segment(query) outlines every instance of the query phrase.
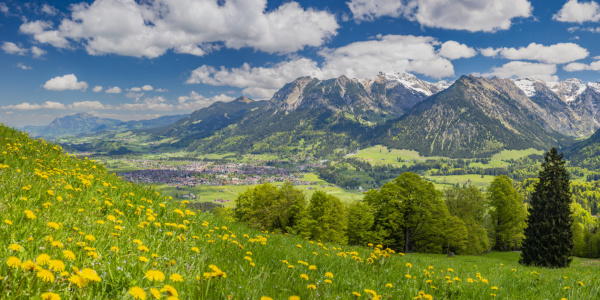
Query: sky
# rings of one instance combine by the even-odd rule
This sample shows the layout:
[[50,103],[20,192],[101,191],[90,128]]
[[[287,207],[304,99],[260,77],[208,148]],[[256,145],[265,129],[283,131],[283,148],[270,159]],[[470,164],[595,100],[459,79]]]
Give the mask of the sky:
[[0,0],[0,122],[11,126],[46,125],[57,117],[81,112],[123,120],[149,119],[164,115],[191,113],[216,101],[230,101],[242,95],[255,99],[268,99],[285,84],[303,76],[327,79],[343,75],[358,79],[374,77],[380,72],[407,72],[429,82],[452,81],[463,75],[496,76],[503,78],[534,78],[554,82],[576,77],[586,83],[600,81],[600,2],[578,0],[370,0],[150,0],[40,1]]

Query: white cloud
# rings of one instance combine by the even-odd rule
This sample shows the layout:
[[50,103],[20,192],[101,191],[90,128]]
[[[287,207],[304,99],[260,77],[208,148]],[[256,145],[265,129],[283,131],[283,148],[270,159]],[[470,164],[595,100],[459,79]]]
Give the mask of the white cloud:
[[154,88],[150,85],[144,85],[143,87],[142,85],[142,90],[147,91],[152,91]]
[[17,67],[22,69],[25,70],[29,70],[33,69],[32,67],[22,64],[24,63],[19,62],[18,64],[17,62]]
[[168,92],[168,90],[167,89],[159,88],[154,91],[159,92]]
[[1,109],[8,110],[28,110],[49,109],[65,109],[67,108],[64,104],[56,102],[51,101],[47,101],[41,104],[31,104],[27,102],[15,105],[9,105],[0,107]]
[[84,81],[78,81],[77,77],[73,74],[67,74],[69,75],[59,76],[55,77],[47,81],[43,86],[47,90],[59,91],[70,90],[80,90],[85,91],[89,85]]
[[52,16],[56,15],[59,11],[54,7],[50,5],[46,4],[44,4],[41,9],[41,11],[51,16]]
[[56,30],[47,30],[53,27],[52,23],[48,21],[35,21],[31,22],[26,22],[20,26],[19,31],[26,34],[32,35],[35,40],[41,43],[47,43],[55,47],[60,48],[65,48],[69,47],[69,43],[62,33]]
[[98,101],[82,101],[80,102],[75,102],[67,106],[69,109],[78,110],[100,109],[106,109],[107,107]]
[[456,0],[452,1],[446,0],[352,0],[347,3],[356,21],[370,20],[385,16],[394,18],[404,17],[427,27],[474,31],[492,32],[509,29],[512,24],[512,18],[531,17],[532,7],[528,0],[505,0],[501,1],[493,0]]
[[178,97],[178,104],[175,108],[182,110],[196,110],[208,106],[213,103],[217,101],[228,102],[234,100],[235,98],[222,94],[212,97],[206,97],[195,92],[196,91],[191,91],[189,95],[183,96]]
[[2,14],[8,15],[9,11],[9,9],[7,5],[5,3],[1,2],[0,3],[0,12],[4,13]]
[[513,48],[500,48],[494,49],[490,48],[482,49],[481,53],[486,56],[494,56],[498,55],[504,58],[514,60],[533,60],[541,62],[556,64],[567,63],[588,57],[589,53],[585,48],[573,43],[560,43],[548,46],[540,45],[542,44],[530,43],[527,47]]
[[532,78],[547,81],[558,81],[558,78],[555,74],[557,69],[555,64],[536,63],[517,61],[512,61],[500,67],[493,67],[491,73],[481,74],[483,76],[495,76],[503,78]]
[[139,92],[143,90],[139,87],[133,87],[126,90],[133,92]]
[[93,86],[95,87],[91,90],[96,93],[97,93],[102,91],[103,89],[103,87],[101,86]]
[[[571,63],[563,67],[564,70],[570,72],[576,71],[591,70],[596,71],[600,71],[600,60],[596,61],[591,63],[592,64],[575,63]],[[600,59],[600,57],[596,57],[593,59]]]
[[132,98],[138,100],[145,95],[144,94],[142,91],[142,93],[128,92],[129,93],[125,94],[125,97],[130,98]]
[[111,93],[115,94],[120,93],[122,92],[121,88],[117,87],[119,86],[116,86],[108,88],[105,92],[107,93]]
[[141,101],[136,101],[136,103],[130,103],[122,104],[118,107],[115,108],[118,110],[164,110],[162,111],[168,110],[172,110],[174,105],[169,104],[165,98],[161,96],[156,96],[158,97],[146,98]]
[[5,42],[7,41],[3,42],[2,47],[1,47],[3,51],[9,54],[13,54],[24,55],[28,52],[28,49],[24,48],[22,48],[16,44],[12,42]]
[[307,58],[295,58],[267,67],[252,67],[248,64],[244,64],[240,67],[228,69],[224,67],[218,69],[204,65],[198,68],[192,72],[186,83],[190,84],[197,83],[244,88],[243,93],[252,97],[262,99],[271,97],[273,93],[287,83],[301,76],[309,76],[324,79],[345,75],[351,78],[364,78],[374,76],[381,71],[386,72],[400,71],[417,73],[436,78],[446,77],[454,75],[453,65],[449,60],[441,56],[436,49],[441,43],[432,37],[425,37],[394,35],[378,36],[375,40],[357,42],[335,49],[325,49],[319,52],[324,61],[321,67],[315,60]]
[[585,2],[578,2],[578,0],[570,0],[554,15],[552,19],[563,22],[582,23],[588,21],[596,22],[600,20],[600,6],[597,2],[593,1]]
[[290,1],[267,11],[267,0],[230,0],[221,2],[212,0],[170,0],[137,2],[133,0],[97,0],[90,4],[84,3],[70,5],[71,16],[62,20],[57,28],[44,21],[27,22],[21,26],[21,32],[31,34],[37,42],[48,43],[60,48],[67,47],[69,40],[84,46],[90,55],[115,54],[130,56],[154,58],[159,56],[171,49],[176,52],[203,55],[210,49],[215,49],[213,43],[222,43],[225,47],[236,49],[247,47],[271,53],[293,53],[307,46],[320,46],[329,38],[337,34],[338,25],[334,15],[326,11],[320,11],[312,8],[304,9],[296,2]]
[[34,58],[38,58],[47,53],[48,52],[36,46],[32,46],[34,47],[31,47],[31,51]]
[[448,41],[443,43],[438,53],[443,57],[453,60],[463,58],[469,58],[474,56],[478,53],[472,48],[467,46],[468,45],[461,44],[455,41]]

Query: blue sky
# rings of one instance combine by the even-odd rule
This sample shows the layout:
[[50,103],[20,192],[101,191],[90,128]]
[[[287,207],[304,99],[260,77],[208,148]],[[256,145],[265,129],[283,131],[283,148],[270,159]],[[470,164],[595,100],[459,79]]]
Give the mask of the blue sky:
[[373,0],[320,1],[214,0],[158,0],[32,1],[0,0],[0,122],[14,126],[47,124],[59,116],[81,112],[125,120],[150,118],[168,114],[190,113],[215,101],[229,101],[242,95],[257,99],[268,99],[280,87],[300,76],[311,76],[323,79],[346,75],[353,78],[373,77],[379,72],[409,72],[426,81],[451,81],[468,74],[509,78],[536,78],[549,81],[577,78],[585,82],[600,81],[600,5],[597,1],[489,0]]

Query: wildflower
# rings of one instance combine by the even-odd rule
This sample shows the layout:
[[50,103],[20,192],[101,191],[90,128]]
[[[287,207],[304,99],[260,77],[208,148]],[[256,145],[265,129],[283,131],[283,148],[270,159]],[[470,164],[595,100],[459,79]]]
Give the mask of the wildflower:
[[13,251],[15,252],[19,252],[23,250],[23,247],[17,244],[10,244],[8,248]]
[[388,288],[393,288],[393,284],[389,283],[387,283],[386,286]]
[[21,268],[24,270],[28,271],[32,271],[36,269],[38,267],[37,264],[30,260],[27,260],[21,264]]
[[93,269],[87,268],[85,268],[81,270],[79,275],[83,278],[88,280],[93,281],[100,282],[101,280],[101,279]]
[[49,227],[56,230],[60,228],[60,225],[58,223],[54,222],[48,222],[47,225]]
[[36,217],[34,213],[30,210],[25,210],[24,213],[25,213],[27,218],[30,219],[35,219]]
[[447,271],[451,272],[455,272],[454,271],[452,268],[448,268]]
[[58,241],[53,241],[51,244],[51,246],[59,248],[64,248],[64,246],[62,242]]
[[36,263],[41,266],[43,266],[49,262],[51,258],[50,257],[50,256],[44,253],[42,254],[40,254],[36,259]]
[[133,287],[129,290],[129,294],[131,294],[135,300],[136,299],[146,300],[147,295],[146,294],[146,293],[142,288],[138,287]]
[[156,299],[160,299],[161,298],[161,294],[159,290],[155,288],[151,288],[150,290],[150,294]]
[[180,275],[176,273],[174,273],[168,278],[170,279],[174,282],[183,282],[183,277]]
[[310,284],[306,287],[309,289],[316,290],[316,286],[314,284]]
[[192,247],[191,250],[197,253],[199,252],[199,248],[197,247]]
[[412,268],[412,264],[410,263],[406,263],[406,267],[411,268]]
[[61,299],[60,295],[51,292],[47,292],[42,294],[41,297],[44,300],[61,300]]
[[361,294],[357,292],[352,292],[352,294],[356,297],[361,297]]
[[262,300],[273,300],[273,298],[267,296],[263,296],[259,299]]
[[142,252],[147,252],[149,251],[148,247],[141,245],[142,246],[138,246],[138,250]]
[[301,274],[300,276],[302,279],[309,280],[309,279],[308,275],[304,274]]
[[43,282],[54,282],[54,276],[52,272],[48,270],[44,269],[41,269],[41,270],[37,272],[37,277],[41,278]]
[[324,282],[330,284],[332,283],[332,281],[328,279],[325,279]]
[[164,281],[165,277],[164,273],[162,271],[156,270],[150,270],[146,272],[145,277],[146,278],[151,281],[160,281],[160,282]]
[[4,222],[9,225],[13,225],[13,222],[7,219],[4,221]]
[[75,255],[72,251],[68,250],[64,250],[63,253],[63,255],[66,259],[71,260],[75,260]]
[[469,283],[473,283],[474,282],[472,278],[468,278],[467,281]]
[[65,270],[65,263],[60,260],[50,260],[48,264],[49,265],[49,269],[56,272],[61,272]]
[[406,274],[405,277],[409,279],[411,279],[412,278],[410,274]]
[[330,272],[326,272],[325,275],[325,277],[330,278],[334,278],[334,275]]
[[92,235],[87,235],[86,234],[85,239],[91,242],[95,241],[96,240],[94,236]]
[[10,267],[15,268],[15,269],[20,267],[21,263],[20,259],[16,257],[12,256],[7,259],[7,265]]
[[298,296],[292,296],[288,297],[288,300],[300,300],[300,297]]
[[88,282],[87,280],[78,275],[74,274],[68,279],[71,283],[76,285],[80,288],[82,288],[86,286]]
[[169,285],[164,285],[164,287],[159,291],[164,292],[166,292],[168,296],[178,297],[178,293],[176,289],[173,287]]
[[140,256],[139,259],[141,262],[147,262],[148,260],[149,259],[143,256]]
[[498,287],[496,286],[491,287],[492,290],[498,290]]
[[579,287],[580,286],[584,286],[583,282],[579,281],[578,282]]
[[302,245],[299,244],[295,245],[299,248],[302,248]]
[[482,282],[486,284],[488,284],[488,280],[486,279],[481,279]]
[[314,265],[310,265],[309,268],[309,270],[315,270],[318,268]]
[[110,249],[111,251],[117,253],[119,252],[119,248],[116,246],[112,246]]

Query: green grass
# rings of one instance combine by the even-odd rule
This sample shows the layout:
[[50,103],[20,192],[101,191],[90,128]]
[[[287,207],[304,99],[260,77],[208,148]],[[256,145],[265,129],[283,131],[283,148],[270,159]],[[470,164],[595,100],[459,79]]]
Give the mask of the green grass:
[[491,175],[485,175],[482,179],[482,175],[471,174],[473,175],[459,175],[437,176],[426,176],[425,178],[432,181],[437,184],[441,187],[454,185],[457,183],[461,186],[466,183],[470,180],[470,184],[475,186],[479,188],[486,188],[495,177]]
[[[110,174],[103,166],[90,161],[64,156],[58,146],[30,140],[24,135],[0,125],[0,178],[3,184],[0,190],[0,207],[3,213],[0,228],[0,295],[7,299],[41,299],[44,293],[53,293],[64,299],[133,299],[132,290],[137,287],[150,299],[150,291],[155,288],[162,300],[169,297],[165,284],[177,292],[179,299],[259,299],[264,296],[284,300],[293,295],[306,299],[374,299],[373,293],[394,299],[414,299],[421,291],[435,299],[597,299],[600,295],[598,260],[576,259],[569,269],[547,269],[520,266],[517,262],[519,253],[507,252],[494,252],[479,256],[457,256],[449,259],[445,255],[423,254],[399,254],[368,247],[325,244],[296,237],[250,229],[239,223],[219,218],[207,213],[188,211],[184,202],[173,201],[146,187],[125,182]],[[174,274],[181,275],[182,281],[171,279]],[[48,264],[41,254],[47,254],[51,260]]]

